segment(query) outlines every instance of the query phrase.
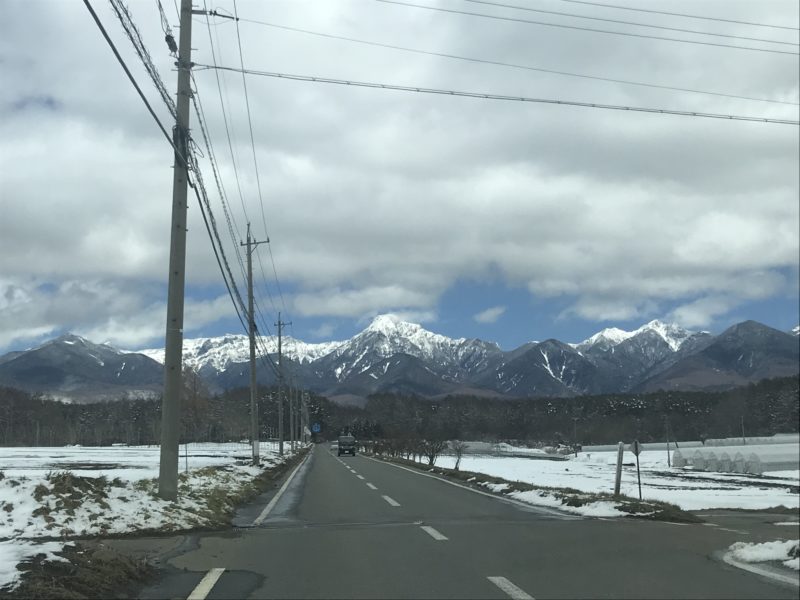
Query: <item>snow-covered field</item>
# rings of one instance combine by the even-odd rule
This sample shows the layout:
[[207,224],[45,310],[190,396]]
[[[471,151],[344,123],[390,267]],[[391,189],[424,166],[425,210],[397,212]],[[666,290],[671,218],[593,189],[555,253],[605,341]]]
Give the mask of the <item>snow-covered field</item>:
[[[797,492],[800,479],[800,471],[767,472],[760,476],[726,473],[714,473],[667,467],[667,452],[645,452],[640,455],[640,466],[643,498],[673,503],[686,510],[696,510],[720,508],[762,509],[780,506],[800,510],[800,497]],[[512,481],[521,481],[538,486],[568,488],[590,493],[614,491],[616,452],[580,453],[565,462],[512,457],[463,456],[460,466],[460,470],[484,473]],[[633,497],[638,497],[637,479],[634,455],[626,451],[624,455],[621,493]],[[455,456],[442,456],[437,461],[437,467],[454,468]],[[518,492],[513,495],[527,501],[532,492]]]
[[[265,469],[279,464],[285,459],[277,455],[277,444],[265,442],[260,445],[261,467],[250,466],[251,449],[247,444],[192,444],[180,447],[179,501],[172,503],[157,498],[155,480],[159,473],[160,447],[126,447],[0,448],[0,588],[13,582],[18,575],[15,564],[39,553],[51,556],[62,547],[65,539],[78,536],[116,534],[147,530],[172,531],[216,524],[219,514],[210,508],[209,499],[215,496],[215,509],[230,507],[230,497],[242,492]],[[40,543],[42,539],[59,540]]]

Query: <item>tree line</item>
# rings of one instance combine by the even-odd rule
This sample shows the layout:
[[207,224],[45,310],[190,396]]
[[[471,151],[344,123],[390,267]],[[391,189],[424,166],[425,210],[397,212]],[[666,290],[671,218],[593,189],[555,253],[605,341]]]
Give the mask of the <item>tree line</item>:
[[[320,395],[309,393],[309,422],[320,426],[316,441],[333,439],[341,433],[350,433],[360,440],[381,441],[393,448],[419,448],[419,441],[432,442],[451,440],[515,441],[534,445],[607,444],[637,439],[644,443],[665,439],[690,440],[742,436],[764,436],[785,432],[797,432],[800,419],[800,381],[795,377],[768,380],[723,392],[688,392],[666,391],[647,394],[619,394],[560,398],[499,399],[464,395],[432,399],[396,394],[377,394],[369,397],[363,407],[341,406]],[[116,442],[132,445],[158,444],[160,439],[161,399],[124,399],[87,404],[68,404],[10,388],[0,388],[0,445],[9,446],[109,445]],[[181,432],[181,442],[236,442],[249,439],[249,389],[238,388],[213,395],[196,375],[188,371],[184,380]],[[275,438],[277,429],[277,388],[263,386],[258,389],[261,439]],[[284,410],[284,432],[289,433],[288,410]]]

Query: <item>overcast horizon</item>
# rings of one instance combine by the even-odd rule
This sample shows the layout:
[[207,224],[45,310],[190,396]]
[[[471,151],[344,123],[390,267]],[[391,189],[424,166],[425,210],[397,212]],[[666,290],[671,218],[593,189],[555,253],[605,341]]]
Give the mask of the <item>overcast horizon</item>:
[[[609,326],[632,330],[653,319],[716,333],[749,318],[786,332],[800,323],[800,130],[797,126],[400,92],[248,75],[246,79],[258,168],[254,166],[241,74],[204,68],[202,64],[240,67],[236,24],[227,18],[193,18],[194,77],[227,197],[231,236],[194,112],[190,120],[206,188],[240,291],[245,289],[237,255],[249,220],[261,245],[255,265],[262,334],[273,333],[278,314],[292,324],[285,333],[308,342],[347,339],[365,327],[375,314],[393,313],[442,335],[492,340],[508,351],[536,338],[578,342]],[[5,3],[0,37],[0,354],[30,347],[68,331],[127,350],[163,346],[173,154],[82,3],[13,0]],[[368,0],[247,2],[237,1],[244,67],[286,74],[558,100],[793,120],[799,119],[798,31],[626,11],[554,0],[517,0],[516,6],[738,36],[723,38],[538,13],[459,0],[413,3],[518,20],[493,19]],[[189,196],[185,338],[244,333],[222,280],[199,210]],[[800,28],[796,0],[651,2],[657,10]],[[171,96],[177,79],[155,0],[127,4]],[[91,3],[163,123],[171,119],[107,1]],[[784,54],[607,34],[519,22],[523,20],[793,52]],[[178,37],[175,2],[161,0],[170,26]],[[233,1],[205,2],[221,12],[234,13]],[[531,68],[611,79],[615,82],[545,72]],[[779,39],[782,45],[740,38]],[[456,59],[452,55],[507,65]]]

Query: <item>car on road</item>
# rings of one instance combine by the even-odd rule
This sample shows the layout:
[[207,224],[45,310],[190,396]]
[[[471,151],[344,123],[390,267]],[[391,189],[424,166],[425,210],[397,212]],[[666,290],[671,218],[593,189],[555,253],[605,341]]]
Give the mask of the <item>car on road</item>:
[[338,450],[337,455],[340,456],[343,454],[350,454],[355,456],[356,452],[355,443],[355,438],[350,435],[345,435],[343,436],[339,436],[338,441]]

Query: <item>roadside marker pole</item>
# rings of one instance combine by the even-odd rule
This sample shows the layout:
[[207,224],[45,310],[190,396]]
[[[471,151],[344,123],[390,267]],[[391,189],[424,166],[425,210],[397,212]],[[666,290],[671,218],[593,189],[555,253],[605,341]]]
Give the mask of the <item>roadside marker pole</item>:
[[621,474],[623,457],[624,449],[624,443],[619,441],[618,446],[618,451],[616,468],[616,472],[614,493],[615,497],[620,495],[621,479]]

